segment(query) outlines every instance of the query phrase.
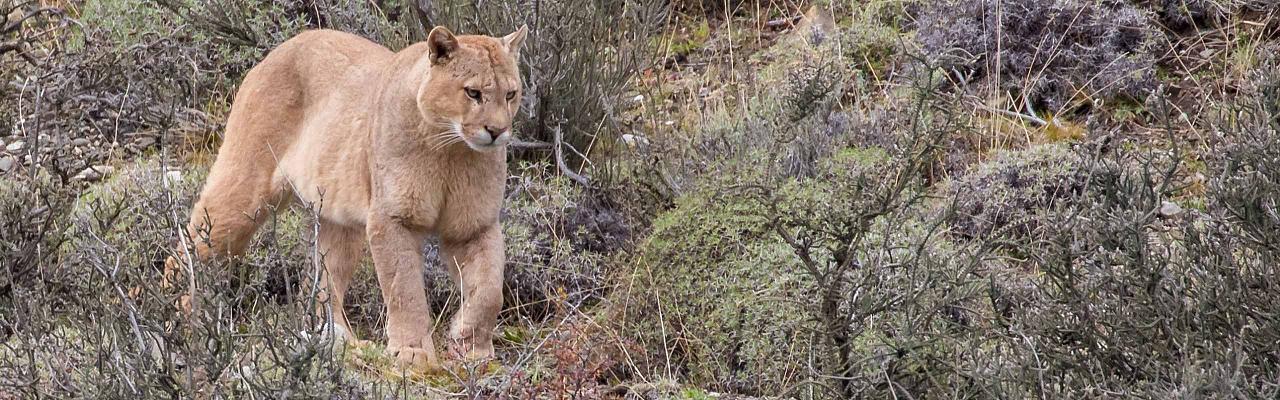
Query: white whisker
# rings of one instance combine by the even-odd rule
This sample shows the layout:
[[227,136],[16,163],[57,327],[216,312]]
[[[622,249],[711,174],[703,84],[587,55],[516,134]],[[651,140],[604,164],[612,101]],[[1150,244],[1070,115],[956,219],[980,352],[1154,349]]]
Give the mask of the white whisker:
[[462,126],[458,121],[444,120],[435,120],[422,123],[423,129],[431,133],[425,140],[428,145],[428,149],[434,152],[446,148],[451,145],[466,141],[462,131]]

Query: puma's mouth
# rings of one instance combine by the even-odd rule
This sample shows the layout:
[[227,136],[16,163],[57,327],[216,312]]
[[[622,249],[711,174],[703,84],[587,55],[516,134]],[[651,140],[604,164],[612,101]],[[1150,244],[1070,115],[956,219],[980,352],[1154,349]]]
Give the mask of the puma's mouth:
[[[468,147],[476,151],[485,152],[496,151],[505,147],[511,140],[512,135],[510,128],[496,137],[490,136],[487,132],[481,131],[476,133],[476,135],[469,137],[464,140]],[[488,139],[487,143],[484,141]]]
[[505,147],[505,144],[496,144],[492,143],[488,144],[477,144],[471,141],[466,141],[467,146],[473,150],[481,152],[488,152],[495,151],[504,147]]

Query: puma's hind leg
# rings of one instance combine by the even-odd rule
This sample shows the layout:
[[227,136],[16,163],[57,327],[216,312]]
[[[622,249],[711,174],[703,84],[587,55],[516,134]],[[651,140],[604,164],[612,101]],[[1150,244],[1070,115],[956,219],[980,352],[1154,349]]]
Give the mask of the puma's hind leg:
[[326,329],[337,337],[351,343],[363,343],[355,335],[345,315],[345,295],[351,284],[353,275],[365,252],[365,231],[361,228],[352,228],[321,220],[317,242],[324,269],[321,277],[322,285],[317,302],[317,311],[327,324],[332,324]]
[[[230,169],[245,162],[236,158],[234,153],[226,157],[220,156],[211,169],[208,180],[193,208],[186,229],[186,239],[166,261],[162,285],[167,286],[185,284],[190,278],[184,267],[189,261],[204,261],[216,257],[233,257],[242,255],[256,230],[271,214],[287,206],[289,198],[283,184],[273,178],[275,163],[237,172]],[[180,300],[182,309],[191,311],[191,292]]]
[[268,82],[261,77],[277,74],[289,67],[285,63],[264,61],[250,70],[237,92],[226,126],[223,142],[203,188],[191,212],[183,243],[166,262],[165,284],[181,283],[182,267],[191,261],[206,260],[215,256],[229,257],[241,255],[258,227],[274,210],[270,207],[281,208],[289,201],[287,185],[278,175],[278,164],[288,153],[299,131],[302,116],[290,111],[301,98],[301,88],[293,81]]

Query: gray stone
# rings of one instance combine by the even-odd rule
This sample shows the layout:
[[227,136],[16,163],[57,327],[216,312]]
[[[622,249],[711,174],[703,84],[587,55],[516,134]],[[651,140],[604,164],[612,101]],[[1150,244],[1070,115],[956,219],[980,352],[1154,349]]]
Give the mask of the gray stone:
[[164,175],[165,179],[171,184],[177,184],[183,182],[183,177],[181,171],[177,170],[169,170]]
[[81,180],[90,182],[97,181],[114,172],[114,167],[105,165],[99,165],[90,167],[83,170],[72,179],[77,180]]
[[1173,202],[1168,201],[1164,201],[1161,206],[1159,210],[1160,215],[1167,217],[1173,217],[1178,215],[1183,212],[1183,208],[1177,204]]
[[17,152],[23,150],[25,147],[25,142],[21,140],[17,140],[9,144],[4,148],[10,152]]
[[10,156],[0,157],[0,172],[8,172],[14,168],[17,161],[14,157]]
[[136,139],[135,144],[140,149],[145,149],[151,146],[156,143],[156,138],[149,136],[144,136]]

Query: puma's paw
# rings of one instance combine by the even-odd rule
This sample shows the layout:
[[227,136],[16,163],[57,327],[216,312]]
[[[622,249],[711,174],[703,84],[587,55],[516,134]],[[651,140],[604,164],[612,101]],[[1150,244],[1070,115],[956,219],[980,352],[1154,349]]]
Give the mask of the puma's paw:
[[455,330],[448,341],[448,353],[451,358],[464,361],[473,361],[493,358],[494,354],[494,349],[491,337],[487,335],[474,335],[472,329],[465,328]]
[[485,343],[477,343],[472,340],[450,340],[448,347],[449,357],[456,360],[467,361],[473,361],[489,359],[494,357],[494,349],[491,342]]
[[329,322],[322,332],[323,338],[333,341],[335,345],[344,345],[351,348],[366,348],[372,344],[370,341],[358,339],[351,331],[342,324]]
[[434,349],[426,349],[422,348],[405,346],[401,347],[392,347],[388,346],[388,351],[395,356],[397,363],[401,368],[414,370],[429,373],[441,370],[441,366]]

